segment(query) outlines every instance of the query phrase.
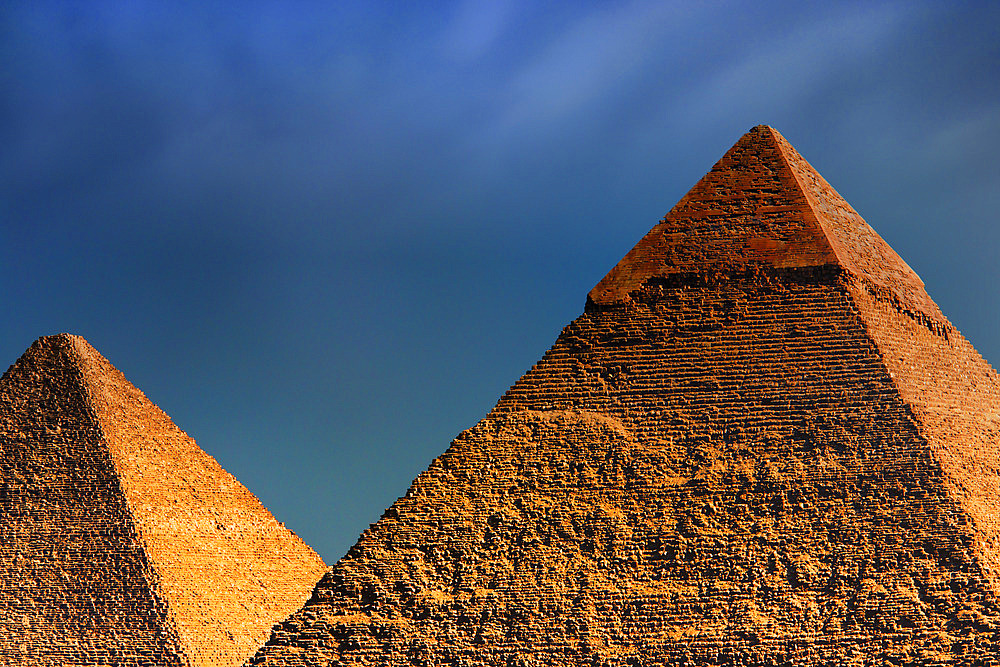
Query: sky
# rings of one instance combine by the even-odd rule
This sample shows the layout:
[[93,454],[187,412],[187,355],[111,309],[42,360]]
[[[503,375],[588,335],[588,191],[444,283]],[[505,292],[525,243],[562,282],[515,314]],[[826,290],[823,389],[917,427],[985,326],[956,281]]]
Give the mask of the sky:
[[13,363],[37,337],[65,331],[82,335],[331,564],[459,433],[475,424],[583,309],[587,292],[748,129],[763,122],[777,128],[922,277],[932,298],[989,362],[1000,363],[1000,225],[1000,3],[928,2],[436,2],[61,2],[0,0],[0,367]]

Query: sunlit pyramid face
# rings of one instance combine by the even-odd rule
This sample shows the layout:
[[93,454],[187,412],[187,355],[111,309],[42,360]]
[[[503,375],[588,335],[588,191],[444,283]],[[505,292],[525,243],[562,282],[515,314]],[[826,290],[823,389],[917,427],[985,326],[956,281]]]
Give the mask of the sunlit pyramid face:
[[998,376],[942,315],[913,271],[775,130],[761,125],[746,134],[590,293],[585,310],[478,425],[462,433],[320,582],[305,607],[279,626],[251,665],[706,665],[987,664],[998,655],[997,471],[1000,400]]
[[219,667],[240,665],[267,639],[271,626],[299,607],[325,569],[322,559],[270,515],[266,508],[82,338],[65,334],[38,339],[0,380],[0,664],[33,666],[84,665]]

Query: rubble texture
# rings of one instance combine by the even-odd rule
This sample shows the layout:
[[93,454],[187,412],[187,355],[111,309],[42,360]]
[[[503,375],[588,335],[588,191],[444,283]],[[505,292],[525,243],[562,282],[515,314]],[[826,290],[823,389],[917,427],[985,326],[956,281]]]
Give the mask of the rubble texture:
[[744,136],[663,220],[592,290],[583,315],[566,327],[546,355],[513,386],[484,420],[462,434],[323,578],[304,608],[279,625],[250,665],[644,666],[649,665],[997,665],[1000,643],[997,516],[1000,386],[997,375],[939,312],[913,271],[775,130],[761,125]]
[[95,665],[218,667],[242,664],[266,639],[273,624],[301,606],[326,567],[317,555],[279,522],[243,487],[81,337],[60,335],[37,340],[0,381],[0,664],[32,666]]

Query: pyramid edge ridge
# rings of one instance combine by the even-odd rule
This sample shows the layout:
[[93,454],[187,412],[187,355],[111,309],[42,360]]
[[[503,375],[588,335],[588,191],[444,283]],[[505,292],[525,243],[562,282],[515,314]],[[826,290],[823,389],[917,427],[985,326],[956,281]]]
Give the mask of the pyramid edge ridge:
[[[919,275],[909,264],[825,177],[779,130],[768,126],[774,137],[781,156],[788,166],[826,237],[843,270],[873,285],[876,290],[888,290],[911,315],[919,313],[945,328],[953,328],[946,316],[927,291],[925,283]],[[873,238],[877,247],[865,248],[870,252],[861,257],[869,257],[877,252],[881,257],[869,268],[859,265],[839,236],[830,229],[838,224],[824,209],[818,199],[819,194],[802,181],[801,170],[817,180],[818,185],[828,190],[837,198],[833,203],[845,207],[850,217],[854,217]],[[890,272],[893,268],[900,269],[904,284],[896,284],[887,276],[876,276],[870,268],[879,268]]]
[[81,347],[88,348],[96,354],[101,355],[82,335],[61,333],[39,338],[39,341],[63,343],[74,361],[73,370],[85,399],[89,417],[100,436],[100,441],[108,461],[115,473],[112,477],[116,492],[120,497],[128,522],[128,527],[143,561],[141,571],[151,595],[163,612],[166,622],[166,628],[178,659],[184,667],[194,667],[194,662],[187,650],[178,628],[176,613],[170,600],[163,590],[162,581],[150,552],[150,547],[137,519],[133,503],[123,484],[122,474],[118,466],[118,461],[114,454],[105,428],[95,404],[94,396],[83,369],[86,365],[86,361],[81,353]]
[[[108,450],[134,529],[144,548],[144,554],[160,586],[162,598],[170,612],[177,641],[190,667],[221,667],[242,665],[266,642],[274,625],[298,611],[308,599],[317,583],[330,567],[315,549],[277,518],[259,497],[223,466],[108,359],[81,335],[59,334],[58,338],[71,347],[76,357],[76,368]],[[156,426],[165,426],[179,437],[184,447],[195,451],[201,466],[209,469],[213,479],[221,479],[230,490],[235,489],[240,501],[227,510],[249,502],[249,516],[237,541],[249,547],[255,544],[255,536],[274,535],[282,542],[288,563],[277,581],[273,575],[266,578],[269,592],[278,586],[285,594],[271,595],[267,604],[282,607],[281,599],[293,600],[292,606],[273,619],[267,607],[247,596],[217,598],[211,606],[214,612],[221,611],[217,604],[228,605],[238,603],[246,610],[254,609],[250,624],[264,619],[267,623],[252,635],[246,632],[246,621],[230,626],[242,630],[231,635],[255,646],[246,650],[236,640],[226,648],[230,661],[222,663],[204,655],[205,648],[196,641],[201,633],[194,633],[193,628],[216,618],[215,613],[206,616],[199,612],[189,618],[180,608],[191,603],[182,599],[172,600],[180,589],[172,572],[179,564],[165,559],[164,550],[169,551],[169,536],[159,535],[140,517],[146,513],[138,507],[146,496],[141,489],[143,475],[127,469],[139,465],[125,448],[126,426],[114,437],[109,435],[105,418],[110,418],[116,409],[150,410],[159,423],[143,429],[143,437],[157,439],[163,437]],[[214,515],[210,501],[196,494],[181,498],[182,504],[194,502],[194,507],[209,511]],[[300,588],[286,579],[304,578],[308,571],[309,585]],[[195,474],[196,466],[194,460],[185,463],[185,474]],[[127,402],[135,399],[141,403],[137,406],[115,405],[120,400]],[[203,588],[200,594],[217,594],[215,589]],[[162,477],[154,486],[164,484]],[[120,383],[123,390],[113,386]]]
[[792,146],[781,133],[772,126],[764,125],[765,131],[770,134],[780,159],[785,168],[789,173],[807,205],[807,210],[812,222],[817,228],[836,259],[835,265],[846,271],[851,270],[845,261],[843,250],[839,241],[829,230],[823,221],[814,201],[788,157],[784,146]]
[[125,519],[124,527],[128,541],[140,561],[138,569],[154,607],[163,616],[159,631],[169,651],[161,657],[169,664],[174,661],[180,667],[193,667],[190,658],[185,650],[177,628],[176,619],[167,598],[163,593],[159,579],[127,494],[121,483],[120,474],[106,432],[95,408],[92,395],[82,369],[82,362],[76,344],[79,340],[89,345],[82,336],[62,332],[37,337],[7,370],[0,379],[0,386],[7,381],[11,373],[23,363],[34,361],[47,348],[64,352],[68,363],[62,365],[69,378],[75,384],[81,400],[84,417],[95,433],[94,444],[100,451],[100,456],[109,469],[112,495],[117,497]]

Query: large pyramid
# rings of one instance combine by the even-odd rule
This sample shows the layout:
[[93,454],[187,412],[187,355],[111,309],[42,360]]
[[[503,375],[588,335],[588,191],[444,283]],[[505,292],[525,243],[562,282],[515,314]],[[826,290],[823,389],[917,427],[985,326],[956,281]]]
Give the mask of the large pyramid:
[[1000,649],[1000,379],[940,312],[913,271],[775,130],[762,125],[750,131],[591,292],[584,311],[478,425],[464,432],[323,578],[304,608],[279,625],[251,665],[647,666],[652,665],[998,665]]
[[62,335],[39,339],[0,379],[0,665],[40,666],[76,665],[222,667],[241,664],[266,640],[272,625],[301,606],[326,567],[318,556],[265,509],[253,495],[222,468],[81,337]]

